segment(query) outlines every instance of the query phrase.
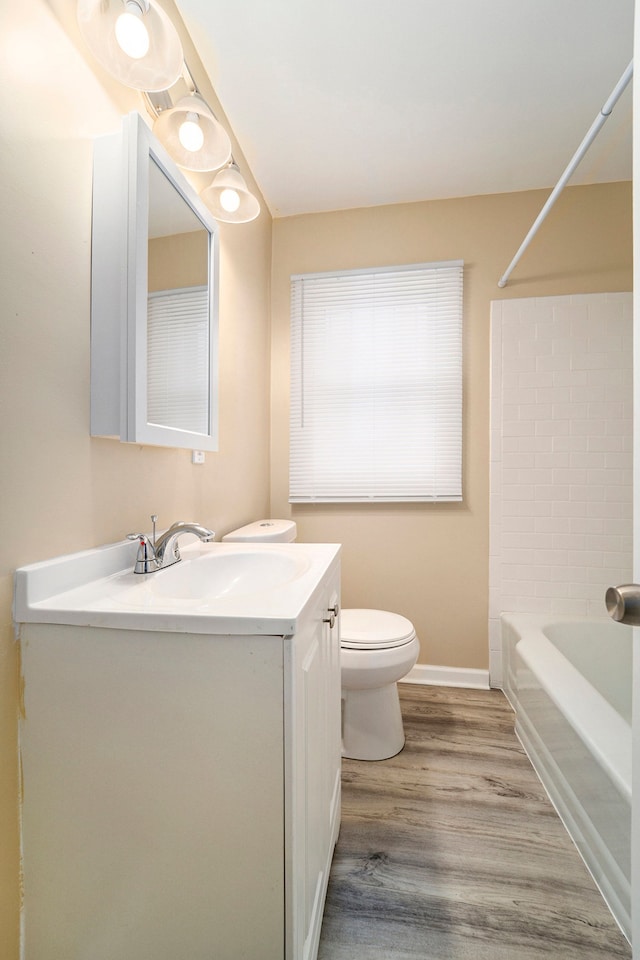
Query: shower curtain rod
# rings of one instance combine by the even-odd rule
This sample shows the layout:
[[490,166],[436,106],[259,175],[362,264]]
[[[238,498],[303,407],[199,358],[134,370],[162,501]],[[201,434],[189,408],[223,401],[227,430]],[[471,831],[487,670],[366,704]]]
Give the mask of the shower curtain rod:
[[510,264],[498,282],[500,288],[505,287],[511,273],[517,264],[563,189],[569,179],[584,156],[609,116],[633,75],[633,59],[627,67],[610,96],[597,116],[576,152],[550,195]]

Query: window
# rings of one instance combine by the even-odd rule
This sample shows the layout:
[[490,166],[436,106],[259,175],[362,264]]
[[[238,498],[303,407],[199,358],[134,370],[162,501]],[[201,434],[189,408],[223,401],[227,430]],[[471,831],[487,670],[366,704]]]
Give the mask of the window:
[[461,500],[462,358],[462,261],[387,268],[294,276],[291,280],[291,359],[290,502],[420,501]]
[[207,285],[148,293],[147,337],[147,418],[149,422],[202,434],[209,433],[210,352],[209,347],[209,303]]

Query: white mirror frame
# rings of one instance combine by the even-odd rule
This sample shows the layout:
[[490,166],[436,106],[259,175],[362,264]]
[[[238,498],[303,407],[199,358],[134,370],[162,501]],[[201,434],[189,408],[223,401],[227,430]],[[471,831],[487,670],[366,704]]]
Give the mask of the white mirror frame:
[[[125,442],[210,451],[218,449],[218,232],[215,220],[139,115],[134,112],[123,119],[121,132],[96,140],[94,153],[92,251],[91,336],[91,435],[115,438]],[[149,188],[149,164],[155,162],[178,193],[193,211],[209,234],[209,359],[210,381],[207,434],[149,423],[147,416],[147,331]]]

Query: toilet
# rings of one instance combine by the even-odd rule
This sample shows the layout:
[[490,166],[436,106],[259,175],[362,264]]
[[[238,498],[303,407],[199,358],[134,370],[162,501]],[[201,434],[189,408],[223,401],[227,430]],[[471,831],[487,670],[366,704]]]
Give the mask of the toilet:
[[276,542],[291,542],[295,541],[297,534],[296,524],[293,520],[267,519],[250,523],[221,537],[223,542],[261,542],[265,543]]
[[397,682],[407,675],[417,661],[420,647],[413,625],[408,619],[398,614],[380,610],[355,608],[343,610],[341,616],[341,672],[343,723],[343,756],[351,759],[368,760],[380,760],[390,758],[402,750],[405,740],[397,686]]
[[[387,759],[403,750],[405,739],[397,686],[397,682],[405,677],[417,662],[420,646],[412,623],[401,615],[383,610],[352,608],[340,612],[342,712],[342,754],[345,758],[371,761]],[[294,521],[269,519],[250,523],[223,536],[223,542],[294,542],[298,530]]]

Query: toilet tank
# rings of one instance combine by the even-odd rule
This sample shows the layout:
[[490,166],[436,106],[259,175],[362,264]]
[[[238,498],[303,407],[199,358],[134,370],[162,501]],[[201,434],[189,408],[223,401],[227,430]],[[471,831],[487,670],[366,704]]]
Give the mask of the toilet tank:
[[273,519],[266,519],[253,522],[235,530],[222,537],[222,542],[262,542],[266,543],[279,542],[290,542],[295,541],[297,534],[296,524],[293,520]]

